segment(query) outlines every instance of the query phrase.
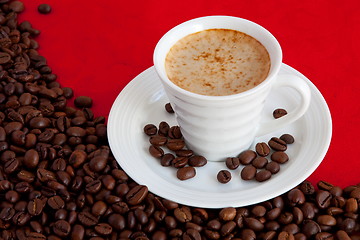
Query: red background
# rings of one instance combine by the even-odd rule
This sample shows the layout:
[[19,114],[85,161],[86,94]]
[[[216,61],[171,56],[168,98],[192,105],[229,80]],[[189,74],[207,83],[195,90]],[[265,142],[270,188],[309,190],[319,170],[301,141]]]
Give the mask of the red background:
[[[166,31],[180,23],[193,18],[209,15],[230,15],[245,18],[260,24],[272,32],[282,45],[285,63],[300,71],[312,81],[323,94],[330,108],[333,120],[333,137],[328,153],[320,166],[309,178],[314,184],[319,180],[325,180],[342,187],[360,182],[360,158],[357,151],[360,144],[360,136],[359,72],[360,64],[360,6],[358,0],[339,1],[331,0],[305,0],[299,1],[283,0],[279,1],[247,0],[216,1],[212,0],[151,1],[93,0],[24,0],[26,10],[20,16],[20,20],[29,20],[34,27],[42,31],[37,39],[40,45],[39,52],[47,58],[49,65],[58,76],[59,82],[64,86],[73,87],[76,96],[87,95],[94,99],[94,112],[98,115],[107,116],[114,100],[125,85],[141,72],[152,65],[153,50],[157,42]],[[39,3],[50,3],[53,8],[52,14],[40,15],[36,10]]]

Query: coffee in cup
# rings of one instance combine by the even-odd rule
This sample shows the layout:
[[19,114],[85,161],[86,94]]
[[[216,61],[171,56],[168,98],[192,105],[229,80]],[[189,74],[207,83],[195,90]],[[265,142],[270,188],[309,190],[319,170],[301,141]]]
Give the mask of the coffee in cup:
[[259,41],[245,33],[239,31],[228,29],[209,29],[185,36],[174,44],[167,54],[165,62],[165,67],[168,78],[176,85],[188,91],[199,94],[211,96],[222,96],[240,93],[255,87],[265,80],[269,72],[271,63],[269,54],[266,49]]

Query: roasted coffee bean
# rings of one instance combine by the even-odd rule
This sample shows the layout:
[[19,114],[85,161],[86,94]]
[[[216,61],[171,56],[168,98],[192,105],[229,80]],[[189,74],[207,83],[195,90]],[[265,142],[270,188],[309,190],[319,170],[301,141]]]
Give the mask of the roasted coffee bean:
[[255,147],[256,151],[258,155],[264,157],[268,155],[269,155],[270,151],[270,149],[268,145],[264,142],[259,142],[261,143],[257,143]]
[[100,156],[96,156],[90,160],[89,165],[89,166],[92,171],[99,172],[103,170],[106,166],[108,160],[105,156],[99,155]]
[[217,179],[219,182],[224,184],[229,182],[230,181],[232,177],[231,178],[231,173],[227,170],[223,170],[219,171],[217,175]]
[[289,159],[288,155],[284,152],[280,151],[278,151],[274,152],[271,156],[271,160],[280,164],[286,163]]
[[165,106],[165,110],[169,113],[174,113],[174,111],[170,103],[166,103]]
[[188,222],[192,220],[192,214],[190,208],[185,206],[184,206],[174,209],[174,215],[177,220],[182,223]]
[[196,171],[194,167],[189,166],[187,167],[183,167],[177,170],[177,177],[178,179],[184,181],[182,180],[187,180],[194,177],[196,175]]
[[278,151],[286,151],[287,149],[287,145],[285,141],[281,140],[281,139],[276,137],[272,137],[268,143],[268,144],[273,150]]
[[161,158],[160,162],[162,166],[166,167],[171,166],[171,164],[172,162],[175,157],[173,154],[169,153],[167,153],[162,156],[163,152],[160,152],[160,154],[156,154],[156,151],[155,153],[154,151],[155,154],[151,154],[152,156],[157,157],[161,157]]
[[111,227],[117,230],[121,230],[124,229],[126,224],[125,219],[121,214],[114,213],[110,215],[108,219],[108,223],[109,223]]
[[54,223],[53,228],[54,233],[60,237],[65,237],[70,234],[71,228],[70,224],[66,221],[64,220],[59,220]]
[[273,112],[273,117],[276,119],[284,116],[287,115],[287,111],[285,109],[279,108],[277,110],[276,108]]
[[293,189],[289,191],[287,195],[289,201],[292,206],[299,205],[303,204],[305,201],[305,196],[301,190],[297,189]]
[[158,146],[152,145],[149,148],[149,152],[151,155],[152,156],[156,158],[162,158],[160,157],[164,156],[164,152],[162,148]]
[[317,192],[316,197],[316,202],[318,207],[322,209],[329,207],[329,204],[330,206],[332,196],[331,195],[328,191],[321,190]]
[[27,206],[27,209],[30,215],[35,216],[40,215],[42,212],[44,205],[44,203],[39,199],[37,198],[30,200]]
[[176,156],[181,157],[191,157],[193,155],[193,151],[191,150],[184,149],[176,151],[175,152]]
[[154,145],[155,146],[162,146],[166,144],[167,140],[167,138],[163,136],[158,135],[154,135],[150,137],[149,140],[150,144]]
[[47,203],[52,209],[57,210],[63,208],[65,205],[65,203],[61,197],[57,196],[52,196],[54,197],[50,197],[47,201]]
[[[236,215],[236,209],[232,207],[228,207],[226,208],[222,208],[224,209],[220,210],[219,215],[220,220],[225,221],[230,221],[234,220],[234,219]],[[218,230],[220,228],[211,228],[214,230]]]
[[142,202],[146,197],[148,193],[148,189],[146,186],[142,185],[138,185],[134,187],[126,194],[126,197],[125,197],[128,204],[132,205],[136,205]]
[[87,155],[84,151],[80,150],[77,150],[73,151],[69,159],[69,163],[75,168],[77,168],[81,166],[85,161],[87,157]]
[[177,157],[173,159],[171,163],[172,166],[176,168],[182,168],[186,166],[188,162],[188,158],[186,157]]
[[167,148],[170,150],[175,151],[180,150],[185,147],[185,143],[184,140],[180,139],[168,139],[167,143],[166,144]]
[[80,97],[76,97],[74,101],[74,105],[79,108],[91,108],[93,103],[92,99],[90,97],[86,96],[78,96]]
[[18,170],[20,165],[21,164],[19,159],[15,158],[13,158],[11,159],[4,164],[4,171],[6,174],[10,174]]
[[280,136],[280,139],[284,141],[286,144],[291,144],[295,142],[293,141],[295,141],[293,136],[289,134],[284,134]]
[[256,174],[257,174],[257,171],[255,167],[251,165],[248,165],[244,167],[241,171],[240,175],[243,180],[250,180],[254,179]]
[[85,226],[93,226],[97,224],[98,223],[98,219],[90,213],[85,211],[78,213],[78,219],[80,222],[81,223]]
[[319,181],[317,184],[318,188],[322,190],[330,191],[334,186],[330,183],[325,181]]
[[239,158],[235,157],[228,157],[225,162],[227,167],[232,170],[237,169],[239,167],[240,163],[240,162]]
[[205,157],[198,155],[193,155],[195,156],[191,156],[188,161],[189,166],[196,167],[201,167],[207,164],[207,161]]
[[167,136],[168,134],[168,130],[169,132],[170,127],[168,123],[163,121],[164,122],[160,122],[159,127],[158,134],[161,136]]
[[251,150],[246,150],[241,153],[240,153],[238,157],[241,164],[246,165],[251,164],[251,162],[255,159],[257,155],[256,152],[255,152]]
[[182,135],[181,130],[179,126],[174,126],[170,127],[170,128],[168,132],[168,137],[172,139],[178,139],[182,138]]
[[51,12],[51,6],[48,4],[40,4],[38,7],[38,12],[42,14],[47,14]]
[[152,136],[156,134],[157,132],[158,131],[156,126],[152,124],[148,124],[146,125],[145,125],[144,129],[144,133],[149,136]]
[[268,164],[268,160],[264,157],[258,156],[260,157],[257,157],[253,160],[251,164],[256,168],[259,169],[263,168]]
[[0,212],[0,219],[6,221],[10,221],[15,214],[15,210],[11,207],[4,207]]
[[280,170],[280,166],[277,162],[273,161],[268,163],[267,163],[265,167],[265,169],[269,171],[273,174],[275,174],[279,172]]
[[265,181],[271,178],[271,172],[267,170],[260,170],[262,171],[257,172],[255,177],[256,181],[261,182]]

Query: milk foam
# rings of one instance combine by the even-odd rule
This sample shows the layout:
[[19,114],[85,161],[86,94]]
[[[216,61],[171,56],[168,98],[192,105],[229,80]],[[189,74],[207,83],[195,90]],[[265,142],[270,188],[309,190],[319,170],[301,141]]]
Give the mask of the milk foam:
[[191,34],[179,40],[170,50],[166,57],[165,64],[166,73],[171,81],[180,87],[184,89],[198,94],[214,96],[221,96],[234,94],[246,91],[258,85],[266,79],[271,65],[269,54],[263,45],[254,38],[244,33],[238,31],[225,29],[211,29]]

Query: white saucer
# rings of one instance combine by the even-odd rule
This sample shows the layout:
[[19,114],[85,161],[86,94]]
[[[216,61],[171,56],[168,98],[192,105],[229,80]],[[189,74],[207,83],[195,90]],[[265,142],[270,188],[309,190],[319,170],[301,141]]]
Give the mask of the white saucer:
[[[173,114],[166,113],[164,106],[168,101],[154,67],[150,67],[135,78],[120,92],[111,109],[108,121],[108,137],[110,146],[115,158],[126,173],[139,184],[146,185],[150,191],[162,197],[185,205],[208,208],[219,208],[231,206],[236,207],[254,204],[277,196],[291,189],[303,181],[316,169],[323,159],[328,149],[332,133],[332,123],[329,109],[323,97],[317,88],[304,76],[293,68],[283,64],[280,73],[289,73],[297,75],[309,84],[312,94],[312,98],[310,106],[306,114],[296,122],[277,132],[258,138],[254,142],[267,141],[274,136],[278,137],[285,133],[291,133],[295,138],[295,143],[288,146],[287,153],[291,159],[286,163],[282,165],[280,172],[265,182],[247,181],[241,180],[239,175],[241,168],[232,171],[232,180],[226,184],[219,183],[216,178],[217,173],[222,169],[227,169],[224,162],[209,162],[203,167],[196,169],[197,173],[195,177],[186,181],[177,180],[175,168],[169,167],[162,167],[157,159],[153,158],[148,151],[149,144],[148,137],[143,132],[143,127],[150,122],[157,125],[162,121],[166,121],[171,125],[177,125]],[[283,108],[289,111],[294,109],[300,98],[294,90],[285,88],[271,93],[266,103],[263,117],[264,121],[271,119],[273,110],[277,108]]]

